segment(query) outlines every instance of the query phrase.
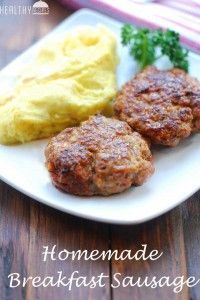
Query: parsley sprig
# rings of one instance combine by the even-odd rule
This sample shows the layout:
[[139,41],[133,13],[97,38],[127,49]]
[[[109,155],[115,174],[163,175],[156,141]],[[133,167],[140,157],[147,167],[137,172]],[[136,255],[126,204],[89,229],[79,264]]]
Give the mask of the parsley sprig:
[[[129,24],[125,24],[122,28],[121,32],[122,44],[129,47],[130,53],[133,58],[138,62],[141,69],[145,68],[148,65],[152,64],[159,58],[165,55],[169,58],[174,67],[180,68],[188,72],[189,65],[188,60],[188,50],[184,49],[180,44],[179,34],[177,32],[167,29],[169,30],[164,31],[160,29],[156,30],[151,30],[144,28],[136,28]],[[158,50],[158,48],[161,55],[157,56]]]

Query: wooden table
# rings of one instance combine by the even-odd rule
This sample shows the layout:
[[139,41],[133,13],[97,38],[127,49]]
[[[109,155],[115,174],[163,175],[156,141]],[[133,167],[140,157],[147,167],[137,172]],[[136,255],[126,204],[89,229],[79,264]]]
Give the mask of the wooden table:
[[[0,300],[9,300],[33,299],[44,300],[58,299],[77,300],[97,299],[134,300],[162,300],[187,299],[196,300],[200,299],[200,284],[190,289],[185,287],[181,293],[175,294],[170,287],[152,289],[144,287],[120,287],[114,290],[110,286],[112,275],[118,272],[125,276],[159,277],[166,276],[173,278],[180,276],[194,276],[198,278],[200,274],[200,200],[200,193],[197,193],[181,205],[170,212],[154,220],[141,225],[133,226],[119,226],[96,223],[68,215],[43,205],[23,195],[4,183],[0,181]],[[49,1],[51,11],[49,16],[0,16],[0,67],[4,66],[24,50],[49,31],[71,13],[54,1]],[[141,244],[148,244],[148,251],[156,249],[165,253],[158,261],[118,261],[112,260],[84,261],[61,260],[42,262],[42,256],[43,246],[48,245],[50,249],[55,244],[58,251],[65,249],[71,250],[86,249],[90,251],[94,249],[102,250],[115,249],[121,250],[128,249],[135,251],[141,248]],[[20,286],[14,289],[9,287],[8,274],[16,272],[24,276],[55,276],[60,270],[68,277],[75,270],[79,271],[81,276],[97,276],[102,272],[110,277],[107,281],[105,287],[98,287],[91,289],[86,287],[74,288],[70,291],[65,287],[34,288],[30,284],[24,288]],[[18,4],[33,4],[30,0],[21,0]],[[8,6],[16,1],[6,1]]]

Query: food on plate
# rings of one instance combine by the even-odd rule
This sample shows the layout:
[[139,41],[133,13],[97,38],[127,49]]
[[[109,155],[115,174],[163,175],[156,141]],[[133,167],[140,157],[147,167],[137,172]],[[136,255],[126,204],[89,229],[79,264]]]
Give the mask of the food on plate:
[[151,66],[142,71],[134,78],[125,84],[117,96],[114,105],[115,114],[119,119],[127,122],[132,128],[140,133],[144,136],[149,138],[155,143],[170,146],[175,146],[183,139],[187,137],[193,132],[200,132],[200,83],[195,79],[186,74],[183,70],[178,69],[174,69],[167,71],[160,71],[155,67]]
[[36,139],[48,137],[59,132],[68,126],[78,125],[80,121],[85,120],[91,115],[100,112],[109,113],[111,102],[116,93],[116,68],[118,61],[116,50],[116,39],[114,35],[110,30],[100,25],[96,27],[85,26],[63,34],[56,40],[46,42],[39,50],[32,62],[22,73],[11,93],[0,97],[0,143],[7,144],[30,141]]
[[151,65],[159,58],[163,56],[167,56],[171,62],[174,67],[183,69],[187,72],[189,67],[188,58],[188,51],[181,46],[179,37],[179,33],[168,29],[169,30],[164,31],[160,29],[156,30],[152,30],[145,28],[136,28],[130,24],[126,24],[122,27],[121,34],[122,40],[122,44],[129,47],[130,55],[138,62],[141,69],[145,68],[146,66]]
[[138,132],[133,132],[128,124],[119,120],[105,117],[101,115],[97,115],[90,118],[78,127],[67,128],[55,137],[51,139],[45,150],[46,160],[46,165],[50,174],[53,184],[58,188],[69,193],[88,196],[95,195],[108,195],[121,192],[127,189],[132,185],[140,185],[153,173],[152,156],[147,143]]

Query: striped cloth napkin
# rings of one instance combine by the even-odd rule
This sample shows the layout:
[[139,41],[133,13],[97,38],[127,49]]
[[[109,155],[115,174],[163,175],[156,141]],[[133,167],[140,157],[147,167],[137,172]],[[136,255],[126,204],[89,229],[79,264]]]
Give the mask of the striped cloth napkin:
[[146,0],[59,0],[64,4],[72,7],[76,9],[81,8],[90,8],[106,14],[112,17],[117,18],[124,22],[132,23],[138,26],[142,26],[152,28],[170,28],[180,33],[182,43],[187,47],[195,51],[200,52],[200,0],[160,0],[154,1]]

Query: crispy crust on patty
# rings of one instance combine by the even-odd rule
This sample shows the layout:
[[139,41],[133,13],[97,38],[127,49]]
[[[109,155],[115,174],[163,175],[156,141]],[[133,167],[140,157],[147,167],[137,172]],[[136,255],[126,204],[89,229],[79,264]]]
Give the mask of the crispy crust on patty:
[[46,164],[52,180],[53,184],[58,188],[69,193],[88,196],[95,195],[108,195],[121,192],[127,189],[132,185],[140,185],[153,173],[154,169],[152,165],[152,156],[147,143],[137,132],[132,132],[130,126],[125,122],[97,115],[82,123],[81,126],[66,129],[55,137],[51,139],[45,150],[46,160]]
[[118,118],[125,121],[135,130],[139,132],[143,135],[151,139],[154,143],[171,146],[176,146],[180,140],[186,138],[193,132],[200,133],[200,85],[199,81],[189,76],[182,70],[178,69],[174,69],[167,71],[159,71],[156,67],[150,66],[138,74],[133,79],[126,83],[118,94],[115,101],[114,106],[115,113]]

